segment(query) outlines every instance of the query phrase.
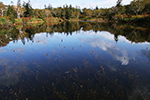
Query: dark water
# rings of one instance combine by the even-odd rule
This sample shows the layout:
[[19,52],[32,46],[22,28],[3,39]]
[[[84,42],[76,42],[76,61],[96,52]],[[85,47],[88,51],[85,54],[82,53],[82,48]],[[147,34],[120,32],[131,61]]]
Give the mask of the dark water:
[[150,98],[150,32],[148,28],[130,26],[128,25],[119,25],[99,23],[67,23],[69,22],[58,25],[54,25],[28,26],[21,28],[14,27],[10,30],[6,29],[1,29],[0,34],[0,100],[149,100]]

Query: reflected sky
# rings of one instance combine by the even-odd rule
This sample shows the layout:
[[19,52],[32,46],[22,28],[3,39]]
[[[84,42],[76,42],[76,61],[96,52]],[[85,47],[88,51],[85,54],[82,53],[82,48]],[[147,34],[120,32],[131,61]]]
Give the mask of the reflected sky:
[[[81,41],[82,42],[90,44],[92,47],[97,47],[107,52],[113,57],[117,60],[121,62],[123,66],[124,65],[127,65],[129,63],[129,59],[127,51],[125,49],[118,46],[116,47],[117,44],[116,43],[114,40],[114,35],[109,34],[111,33],[105,32],[99,32],[95,34],[91,32],[92,33],[87,33],[87,35],[91,35],[92,36],[84,39],[80,39]],[[127,39],[126,41],[128,42]],[[121,52],[121,56],[120,54]],[[120,41],[120,38],[119,39]]]
[[[61,94],[68,86],[77,88],[81,92],[80,90],[85,89],[85,91],[95,91],[100,92],[100,89],[103,93],[108,88],[107,92],[113,93],[114,88],[129,89],[125,91],[132,90],[133,93],[137,93],[136,89],[141,90],[136,87],[140,84],[141,88],[146,82],[146,84],[150,83],[147,79],[149,79],[149,66],[150,58],[149,43],[132,43],[123,36],[118,36],[118,40],[116,43],[114,35],[108,32],[104,31],[98,31],[96,34],[93,30],[87,31],[81,31],[75,32],[71,35],[67,35],[63,33],[56,32],[51,35],[44,32],[35,34],[32,41],[28,41],[26,37],[23,44],[22,40],[18,40],[15,42],[11,41],[5,46],[0,48],[0,84],[2,91],[6,86],[10,91],[10,87],[16,89],[15,86],[18,87],[16,91],[22,87],[26,93],[28,89],[34,93],[33,91],[35,87],[41,87],[46,91],[43,87],[50,87],[49,91],[51,90],[57,94],[57,92]],[[133,88],[129,85],[137,83]],[[145,81],[145,83],[141,83],[141,79]],[[150,92],[147,90],[143,90],[147,93]],[[92,90],[87,90],[89,86]],[[99,90],[93,90],[97,88],[99,88]],[[148,84],[146,88],[149,89]],[[58,91],[62,89],[62,92]]]
[[[76,32],[71,36],[65,36],[64,34],[56,33],[52,35],[47,35],[47,33],[41,33],[35,34],[33,40],[34,42],[29,41],[25,38],[25,46],[20,39],[17,42],[13,43],[12,41],[5,47],[1,47],[0,49],[1,61],[0,63],[2,71],[5,70],[9,71],[9,75],[7,72],[7,75],[11,76],[8,80],[6,76],[5,76],[6,74],[2,74],[1,79],[3,81],[5,77],[7,79],[4,80],[8,81],[9,79],[14,80],[10,78],[15,78],[12,74],[13,73],[22,72],[21,69],[15,68],[14,68],[12,72],[10,69],[6,69],[16,66],[20,66],[20,62],[22,64],[21,62],[24,62],[24,65],[21,66],[26,66],[25,62],[30,64],[30,65],[34,64],[34,61],[38,60],[38,62],[36,63],[42,64],[45,59],[45,63],[50,59],[60,62],[60,57],[62,61],[66,61],[71,58],[72,59],[77,59],[77,57],[81,57],[82,59],[82,56],[89,58],[90,53],[91,54],[95,55],[100,56],[101,52],[105,54],[102,57],[106,58],[103,60],[107,60],[107,58],[111,58],[109,60],[113,59],[113,62],[114,60],[116,64],[118,60],[120,63],[120,65],[128,65],[130,62],[130,60],[138,60],[140,56],[142,60],[142,56],[140,55],[135,54],[136,52],[140,52],[143,46],[144,45],[138,44],[132,44],[122,36],[119,36],[119,40],[118,42],[114,41],[114,35],[113,35],[108,32],[104,31],[95,33],[96,32],[90,31],[82,31],[81,29],[80,33],[76,33]],[[116,67],[109,64],[106,64],[108,68],[113,69],[111,70],[116,71]],[[146,49],[145,51],[142,50],[142,54],[146,54],[144,55],[148,57],[150,53],[146,53]],[[3,63],[4,64],[10,67],[2,68],[4,67]],[[91,60],[92,56],[91,58],[86,60]],[[16,65],[12,64],[16,62]],[[47,57],[45,56],[49,56],[49,58]],[[143,44],[146,45],[147,43]],[[91,51],[94,50],[94,52]],[[131,51],[129,50],[132,49]],[[59,59],[58,57],[59,54]]]
[[4,48],[0,48],[0,53],[6,52],[5,51],[5,49]]

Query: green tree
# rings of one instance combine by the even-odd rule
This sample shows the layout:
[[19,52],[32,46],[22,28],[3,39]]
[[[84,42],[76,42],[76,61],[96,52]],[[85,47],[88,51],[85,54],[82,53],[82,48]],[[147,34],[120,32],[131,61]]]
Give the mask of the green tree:
[[97,5],[95,9],[98,10],[98,6]]
[[145,5],[144,3],[145,7],[143,10],[144,13],[150,14],[150,0],[144,0]]
[[30,3],[30,1],[27,2],[29,3],[25,3],[24,1],[23,7],[25,8],[24,17],[28,17],[33,15],[33,9]]
[[80,17],[81,11],[79,6],[76,6],[76,8],[74,8],[75,16],[75,18],[79,19],[78,18]]
[[139,15],[143,10],[145,6],[144,5],[144,1],[142,0],[133,0],[130,4],[131,8],[135,14],[135,15]]
[[116,7],[120,7],[121,5],[122,0],[118,0],[116,6]]
[[7,16],[9,16],[9,19],[14,23],[15,22],[15,18],[17,18],[17,11],[16,13],[15,8],[12,4],[12,6],[9,5],[7,11]]
[[55,7],[52,12],[52,15],[55,17],[57,17],[57,9]]
[[62,9],[61,16],[61,18],[65,18],[66,14],[66,13],[65,9]]
[[39,18],[40,14],[39,16],[39,9],[33,9],[33,13],[34,17],[35,17]]
[[84,15],[88,17],[89,18],[91,18],[93,13],[94,12],[90,9],[89,9],[83,8],[85,9],[82,9]]
[[42,19],[44,19],[46,16],[45,9],[42,9],[38,10],[39,17],[38,15],[38,17]]
[[116,19],[115,14],[118,14],[118,7],[113,7],[109,9],[108,18],[109,20]]
[[65,10],[66,13],[65,18],[68,19],[70,18],[70,12],[68,6],[69,5],[66,5]]
[[95,9],[93,13],[96,18],[100,18],[102,14],[102,10],[100,9]]
[[3,17],[4,16],[4,12],[6,9],[6,5],[4,5],[1,1],[0,4],[0,13]]

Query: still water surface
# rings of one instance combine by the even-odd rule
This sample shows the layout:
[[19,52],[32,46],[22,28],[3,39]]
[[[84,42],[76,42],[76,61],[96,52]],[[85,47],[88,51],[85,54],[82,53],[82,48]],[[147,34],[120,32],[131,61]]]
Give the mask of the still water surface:
[[[5,34],[1,33],[0,61],[0,99],[9,100],[76,100],[146,100],[150,99],[150,43],[146,40],[140,38],[142,31],[135,32],[134,33],[135,29],[122,30],[124,33],[118,33],[114,34],[116,30],[105,28],[95,31],[94,28],[95,27],[86,29],[89,25],[89,23],[84,24],[80,22],[80,27],[72,25],[76,29],[67,33],[63,27],[61,32],[53,31],[56,26],[52,27],[47,25],[45,30],[37,32],[35,31],[44,26],[32,27],[24,29],[15,28],[15,32],[9,31]],[[46,29],[53,29],[48,33]],[[134,38],[130,38],[132,34]],[[67,25],[66,30],[69,29]],[[101,25],[99,22],[97,25]],[[125,36],[121,34],[127,34]]]

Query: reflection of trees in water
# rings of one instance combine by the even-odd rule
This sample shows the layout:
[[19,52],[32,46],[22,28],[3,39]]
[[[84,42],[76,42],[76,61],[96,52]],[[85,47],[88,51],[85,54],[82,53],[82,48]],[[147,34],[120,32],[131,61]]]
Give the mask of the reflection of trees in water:
[[6,34],[0,34],[0,46],[5,46],[11,41],[10,36],[9,36]]
[[[52,34],[54,34],[54,32],[65,33],[67,35],[72,35],[72,33],[78,31],[82,28],[83,31],[87,31],[92,30],[96,32],[99,31],[107,31],[114,35],[114,39],[117,43],[118,39],[119,34],[120,35],[124,36],[129,40],[132,42],[136,42],[136,43],[140,42],[144,42],[146,41],[150,42],[150,36],[149,29],[144,28],[140,27],[135,27],[127,25],[120,25],[108,23],[104,23],[90,22],[63,22],[63,23],[52,25],[48,25],[44,24],[39,26],[35,26],[29,25],[30,26],[25,26],[22,28],[16,29],[18,28],[14,27],[8,31],[9,30],[3,32],[2,30],[1,34],[2,40],[1,38],[0,42],[0,46],[4,46],[10,42],[8,41],[12,41],[7,38],[8,35],[11,39],[12,37],[13,42],[18,41],[16,40],[21,39],[24,45],[25,43],[25,39],[26,37],[27,41],[31,41],[34,42],[33,39],[35,34],[43,32],[45,32],[51,35]],[[2,35],[3,33],[7,33],[7,36],[6,35]]]
[[114,34],[114,39],[117,43],[118,41],[118,35],[116,34]]
[[147,42],[145,41],[150,42],[150,32],[149,31],[150,29],[140,28],[139,27],[127,26],[123,25],[125,26],[119,25],[115,25],[114,27],[110,27],[111,29],[109,31],[110,33],[124,36],[125,37],[127,37],[125,38],[129,40],[129,41],[138,43],[141,42]]
[[79,24],[84,28],[81,30],[86,31],[92,30],[96,32],[99,31],[107,31],[111,33],[112,34],[114,34],[114,39],[117,43],[118,39],[118,36],[121,35],[126,37],[129,41],[138,43],[139,42],[143,42],[147,41],[150,42],[150,33],[149,31],[150,29],[141,27],[135,27],[127,25],[120,25],[108,23],[98,23],[94,22],[92,23],[86,22],[82,22],[84,23]]
[[[34,35],[38,33],[45,32],[51,35],[55,33],[53,32],[58,32],[67,34],[68,36],[69,34],[72,35],[72,32],[80,30],[79,23],[77,22],[73,23],[67,22],[62,23],[57,25],[51,25],[49,26],[45,24],[40,26],[35,26],[35,27],[31,25],[27,26],[25,26],[22,28],[16,29],[18,28],[14,27],[11,29],[9,30],[11,31],[4,30],[4,32],[1,32],[0,39],[0,46],[5,46],[12,40],[14,43],[20,39],[21,39],[22,43],[25,44],[25,37],[29,43],[29,41],[30,41],[34,42],[33,37],[34,39]],[[2,33],[6,33],[5,35]]]
[[130,34],[125,36],[126,38],[133,42],[137,42],[135,43],[142,42],[147,42],[145,41],[150,42],[150,35],[149,31],[143,31],[138,29],[134,29]]

